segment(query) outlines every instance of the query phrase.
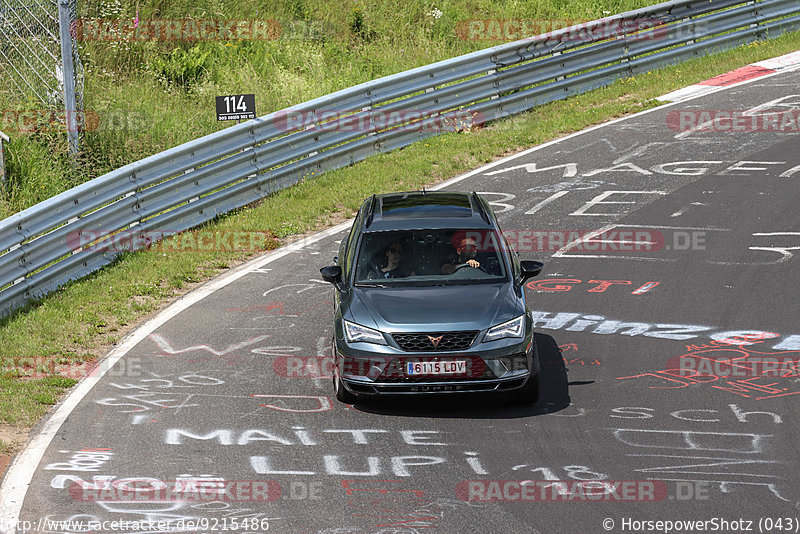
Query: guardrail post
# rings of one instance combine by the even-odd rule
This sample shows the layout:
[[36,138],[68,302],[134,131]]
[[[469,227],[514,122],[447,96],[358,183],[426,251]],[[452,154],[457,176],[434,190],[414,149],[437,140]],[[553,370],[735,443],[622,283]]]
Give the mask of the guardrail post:
[[3,142],[8,143],[10,140],[8,136],[1,131],[0,132],[0,189],[5,190],[6,182],[5,160],[4,147]]
[[78,141],[77,112],[73,58],[72,41],[70,30],[70,9],[69,0],[59,0],[58,5],[59,24],[61,47],[64,103],[70,154],[75,158],[79,149]]

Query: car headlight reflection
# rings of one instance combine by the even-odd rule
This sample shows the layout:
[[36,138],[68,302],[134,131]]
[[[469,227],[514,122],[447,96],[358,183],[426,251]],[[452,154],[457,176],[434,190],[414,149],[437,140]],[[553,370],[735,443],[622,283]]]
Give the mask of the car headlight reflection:
[[358,324],[343,320],[345,335],[347,341],[351,343],[356,342],[362,342],[385,345],[386,343],[382,333],[380,331],[363,326]]
[[524,333],[525,315],[518,316],[519,317],[493,327],[488,330],[483,340],[484,342],[507,338],[522,338]]

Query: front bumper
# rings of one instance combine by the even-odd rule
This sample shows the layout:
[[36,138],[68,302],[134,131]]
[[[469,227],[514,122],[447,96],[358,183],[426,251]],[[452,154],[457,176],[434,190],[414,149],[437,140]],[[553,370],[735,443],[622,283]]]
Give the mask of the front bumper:
[[387,394],[388,395],[433,394],[500,392],[512,391],[523,387],[527,379],[535,379],[528,373],[523,376],[518,375],[512,378],[503,379],[459,381],[460,380],[413,382],[404,383],[400,382],[388,383],[382,382],[358,380],[353,380],[342,378],[343,385],[351,392],[360,396]]
[[[335,338],[334,347],[335,366],[342,385],[350,392],[359,396],[469,393],[512,391],[523,387],[529,379],[535,379],[539,373],[539,362],[532,333],[528,332],[524,339],[508,340],[504,343],[492,342],[489,348],[479,343],[465,351],[427,353],[407,352],[388,346],[373,346],[364,343],[350,344],[340,338]],[[408,375],[404,372],[406,362],[423,361],[446,361],[450,360],[468,360],[468,372],[460,375],[445,376],[425,375],[420,376]]]

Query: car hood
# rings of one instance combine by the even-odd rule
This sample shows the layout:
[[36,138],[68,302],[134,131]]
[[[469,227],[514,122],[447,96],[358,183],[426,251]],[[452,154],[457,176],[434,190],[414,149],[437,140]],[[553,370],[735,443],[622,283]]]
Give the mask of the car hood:
[[522,313],[522,306],[511,282],[496,284],[476,284],[421,287],[367,287],[355,288],[349,312],[352,321],[384,331],[395,332],[481,330],[509,320]]

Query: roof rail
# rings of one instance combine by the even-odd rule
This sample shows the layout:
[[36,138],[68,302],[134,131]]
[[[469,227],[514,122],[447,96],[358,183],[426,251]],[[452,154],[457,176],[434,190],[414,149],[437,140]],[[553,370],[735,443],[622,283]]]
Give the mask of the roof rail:
[[487,224],[492,224],[485,210],[482,202],[482,198],[476,193],[478,192],[473,191],[472,194],[476,203],[478,207],[478,210],[481,216]]
[[366,221],[365,228],[369,228],[373,220],[375,208],[375,206],[377,202],[376,196],[377,195],[373,194],[371,199],[372,201],[370,208],[370,212],[368,216]]

